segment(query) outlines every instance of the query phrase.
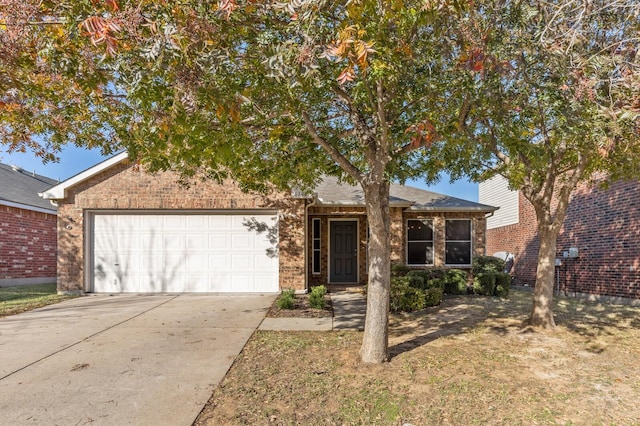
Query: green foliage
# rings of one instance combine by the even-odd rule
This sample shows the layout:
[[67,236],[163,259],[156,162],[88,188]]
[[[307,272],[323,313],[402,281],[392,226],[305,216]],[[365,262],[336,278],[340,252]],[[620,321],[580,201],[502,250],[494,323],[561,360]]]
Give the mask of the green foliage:
[[494,295],[496,284],[496,274],[492,272],[488,271],[477,274],[474,278],[473,285],[473,289],[476,294],[490,296]]
[[325,305],[325,296],[327,292],[327,288],[323,285],[319,285],[321,286],[316,286],[312,288],[311,292],[309,295],[309,303],[312,308],[319,309],[324,309]]
[[443,289],[438,287],[430,288],[424,290],[425,296],[425,305],[428,307],[437,306],[442,302],[443,296]]
[[468,289],[468,275],[465,271],[457,269],[450,269],[446,270],[443,278],[444,282],[444,292],[448,294],[452,294],[457,295],[466,294]]
[[391,277],[402,277],[408,275],[410,271],[412,271],[410,267],[402,263],[393,263],[391,266]]
[[499,297],[504,298],[508,297],[510,289],[511,283],[511,275],[508,273],[500,272],[495,274],[496,278],[495,295]]
[[431,288],[440,288],[444,289],[444,282],[443,278],[446,273],[442,270],[438,269],[431,269],[427,270],[411,270],[407,275],[410,279],[411,286],[425,290]]
[[18,286],[0,287],[0,317],[16,314],[76,297],[77,295],[58,295],[56,283],[49,283],[47,284],[24,285]]
[[472,273],[475,275],[483,272],[487,272],[502,273],[505,267],[505,261],[499,258],[491,256],[477,256],[473,258],[472,265]]
[[405,276],[406,277],[395,277],[391,279],[390,298],[390,310],[393,312],[411,312],[422,309],[425,307],[426,300],[424,291],[410,286],[410,278]]
[[281,309],[293,309],[295,305],[295,290],[291,289],[282,290],[281,294],[277,301],[277,306]]
[[425,282],[424,278],[420,272],[422,271],[412,271],[405,275],[409,278],[409,282],[410,286],[416,288],[425,290]]

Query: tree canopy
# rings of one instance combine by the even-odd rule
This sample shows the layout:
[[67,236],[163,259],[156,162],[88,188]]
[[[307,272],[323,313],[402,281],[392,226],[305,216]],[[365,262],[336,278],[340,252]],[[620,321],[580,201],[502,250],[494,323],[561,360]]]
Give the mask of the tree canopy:
[[263,189],[267,183],[289,188],[293,183],[309,185],[326,172],[363,186],[371,235],[369,249],[369,302],[362,354],[365,361],[380,362],[386,358],[389,278],[389,182],[411,178],[434,179],[443,168],[481,178],[501,172],[532,200],[539,199],[539,217],[555,230],[554,215],[548,208],[554,195],[569,194],[575,183],[597,170],[612,170],[612,164],[635,165],[636,134],[638,6],[633,0],[568,2],[427,0],[286,0],[222,0],[215,2],[96,0],[48,2],[2,0],[0,7],[0,90],[0,141],[11,149],[32,149],[47,158],[63,143],[102,147],[108,152],[124,149],[151,169],[174,169],[186,176],[233,177],[247,189]]
[[[536,290],[531,320],[534,325],[552,326],[554,322],[551,309],[557,236],[563,224],[571,193],[577,185],[603,173],[613,179],[638,177],[640,116],[640,64],[637,56],[640,40],[640,4],[634,1],[595,1],[541,2],[497,2],[497,8],[478,12],[492,18],[476,29],[473,49],[481,60],[475,75],[469,75],[468,92],[464,102],[465,118],[460,124],[460,140],[466,140],[466,150],[451,144],[442,147],[454,157],[449,163],[457,172],[464,171],[480,181],[494,174],[503,174],[513,189],[520,189],[536,210],[540,245]],[[473,156],[474,161],[464,161]]]
[[[425,150],[459,121],[459,99],[464,90],[457,76],[474,64],[460,56],[466,50],[463,16],[468,13],[469,3],[453,1],[381,1],[369,0],[334,2],[324,0],[184,2],[126,1],[106,0],[20,6],[18,1],[10,2],[25,14],[12,14],[3,37],[24,30],[25,55],[30,62],[26,68],[17,59],[5,66],[15,103],[24,110],[2,113],[3,139],[18,147],[41,139],[58,143],[65,139],[112,150],[123,148],[151,169],[175,169],[187,177],[203,173],[213,178],[231,176],[248,189],[262,189],[268,183],[289,188],[293,183],[310,185],[325,172],[359,184],[364,189],[369,230],[369,285],[367,317],[361,354],[366,362],[380,362],[387,358],[390,247],[389,236],[389,182],[414,177],[435,178],[440,167]],[[66,86],[50,94],[47,81],[34,88],[22,86],[22,73],[43,75]],[[63,124],[45,120],[54,108],[66,114]],[[43,117],[41,126],[35,126],[29,115]],[[9,17],[4,8],[0,15]]]

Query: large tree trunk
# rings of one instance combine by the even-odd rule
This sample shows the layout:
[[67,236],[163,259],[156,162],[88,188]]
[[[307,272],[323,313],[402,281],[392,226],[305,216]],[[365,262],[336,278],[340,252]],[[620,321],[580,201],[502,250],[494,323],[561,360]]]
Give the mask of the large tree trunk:
[[389,199],[389,182],[381,183],[367,183],[363,185],[369,229],[369,242],[368,255],[369,259],[367,305],[363,342],[360,351],[362,361],[366,363],[382,363],[388,359],[388,327],[390,283],[390,222]]
[[555,323],[552,308],[555,267],[556,252],[558,231],[559,227],[547,221],[538,221],[539,249],[535,288],[532,311],[529,322],[531,326],[549,328],[555,327]]

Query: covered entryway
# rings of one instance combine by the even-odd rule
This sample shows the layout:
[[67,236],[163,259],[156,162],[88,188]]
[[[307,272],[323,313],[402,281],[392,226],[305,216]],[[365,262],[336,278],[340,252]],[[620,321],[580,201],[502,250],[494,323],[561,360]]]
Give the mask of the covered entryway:
[[329,266],[330,273],[329,278],[330,283],[358,283],[358,220],[331,219],[329,222],[330,233],[329,237],[330,241]]
[[273,212],[212,213],[186,212],[166,213],[142,212],[94,212],[89,215],[89,229],[91,245],[90,265],[86,270],[91,271],[89,291],[113,293],[212,292],[278,292],[277,214]]

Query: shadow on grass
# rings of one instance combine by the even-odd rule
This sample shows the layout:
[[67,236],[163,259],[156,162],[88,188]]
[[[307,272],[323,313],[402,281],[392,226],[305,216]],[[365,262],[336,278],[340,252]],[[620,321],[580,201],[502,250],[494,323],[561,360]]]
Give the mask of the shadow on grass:
[[[396,340],[401,340],[405,336],[409,336],[407,340],[397,342],[389,347],[390,359],[443,337],[460,335],[478,330],[501,336],[512,334],[536,334],[537,330],[527,325],[532,303],[532,293],[524,291],[513,290],[507,299],[479,296],[463,296],[447,297],[440,306],[415,313],[393,315],[389,334]],[[562,297],[557,297],[554,302],[554,311],[557,325],[565,328],[568,332],[577,334],[587,339],[587,344],[592,343],[598,336],[618,334],[622,331],[640,328],[640,308],[628,306],[596,303]]]

